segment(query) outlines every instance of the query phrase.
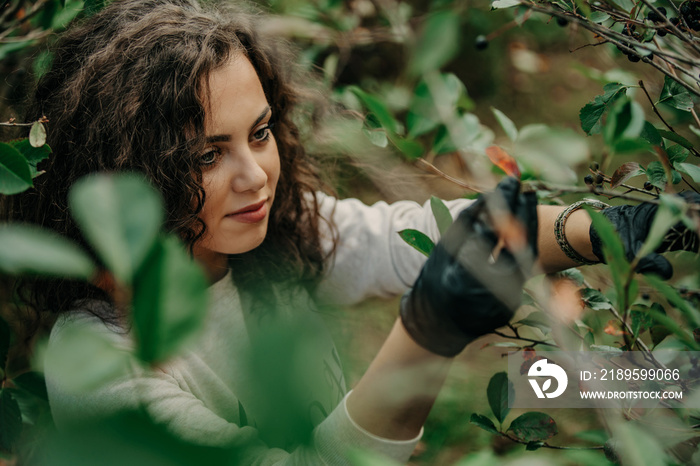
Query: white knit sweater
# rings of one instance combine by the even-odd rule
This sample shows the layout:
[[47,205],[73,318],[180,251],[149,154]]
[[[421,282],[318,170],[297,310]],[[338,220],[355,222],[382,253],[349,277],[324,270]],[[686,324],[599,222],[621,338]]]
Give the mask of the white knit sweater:
[[[269,447],[262,432],[271,428],[274,421],[260,408],[265,405],[250,378],[246,363],[257,323],[247,315],[238,292],[228,276],[209,287],[209,307],[203,331],[198,341],[177,357],[159,366],[158,370],[133,369],[131,377],[122,377],[87,391],[74,389],[59,368],[46,365],[45,372],[52,414],[58,428],[129,408],[145,407],[154,420],[165,425],[173,433],[195,443],[216,446],[228,446],[249,443],[246,464],[273,465],[349,465],[344,454],[351,448],[368,449],[402,462],[406,462],[418,440],[396,441],[376,437],[357,426],[348,415],[345,403],[347,389],[334,345],[310,302],[307,309],[292,307],[313,339],[311,355],[293,368],[308,388],[308,418],[314,427],[312,445],[288,450]],[[430,207],[404,201],[389,205],[383,202],[368,206],[355,199],[340,200],[318,193],[322,215],[334,223],[339,235],[339,242],[326,275],[317,289],[317,300],[346,306],[372,296],[393,296],[405,292],[417,277],[425,257],[406,244],[396,232],[406,228],[418,229],[436,240],[439,235]],[[84,326],[103,335],[119,347],[128,349],[132,346],[130,335],[108,327],[90,313],[77,310],[61,317],[53,328],[48,346],[48,353],[59,351],[76,329]],[[454,216],[471,202],[466,199],[447,202]],[[324,247],[331,247],[330,233],[323,231]]]

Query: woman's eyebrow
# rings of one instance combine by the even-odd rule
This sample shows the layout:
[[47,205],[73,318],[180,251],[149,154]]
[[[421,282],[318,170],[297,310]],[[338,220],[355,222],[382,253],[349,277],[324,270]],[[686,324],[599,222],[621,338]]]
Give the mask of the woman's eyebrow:
[[[231,139],[229,135],[215,135],[206,137],[206,142],[208,143],[227,142]],[[264,109],[259,115],[251,126],[249,131],[252,131],[268,114],[271,110],[269,105],[264,108]]]

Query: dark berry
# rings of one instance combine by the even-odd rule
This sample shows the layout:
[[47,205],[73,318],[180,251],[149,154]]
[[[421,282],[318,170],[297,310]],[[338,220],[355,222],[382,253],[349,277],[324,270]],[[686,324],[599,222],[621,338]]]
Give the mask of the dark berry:
[[658,30],[657,31],[657,35],[661,37],[665,37],[663,36],[667,35],[667,31],[664,29],[660,29]]
[[603,190],[603,185],[601,184],[597,184],[595,187],[596,190]]
[[475,46],[477,50],[483,50],[487,48],[489,44],[489,42],[485,35],[479,35],[478,37],[477,35],[475,42]]
[[687,21],[688,25],[688,27],[694,31],[700,31],[700,21],[699,21],[695,19],[690,19],[692,20]]
[[597,174],[595,178],[595,183],[598,185],[602,184],[604,181],[603,175]]
[[561,17],[557,17],[557,24],[562,27],[566,27],[568,24],[568,20],[565,18]]
[[670,23],[677,27],[680,23],[680,19],[677,17],[671,17],[673,18],[669,18]]
[[641,296],[642,299],[646,301],[648,301],[650,299],[650,295],[647,293],[643,293]]
[[599,169],[599,165],[598,162],[595,161],[591,163],[589,167],[590,167],[591,170],[596,171]]
[[593,179],[592,175],[589,174],[584,177],[584,180],[585,184],[590,185],[594,184],[593,183]]
[[650,181],[646,181],[643,186],[645,190],[650,191],[653,189],[653,186],[651,182]]
[[688,288],[686,286],[682,286],[678,288],[678,292],[681,294],[687,294],[688,292]]
[[627,57],[630,62],[638,62],[641,60],[639,56],[635,55],[628,55]]

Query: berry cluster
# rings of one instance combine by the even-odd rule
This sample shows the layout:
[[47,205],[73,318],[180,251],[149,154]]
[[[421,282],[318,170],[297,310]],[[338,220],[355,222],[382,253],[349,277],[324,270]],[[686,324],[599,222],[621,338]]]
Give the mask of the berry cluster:
[[[658,7],[657,9],[660,14],[658,14],[654,11],[650,10],[647,15],[647,19],[651,21],[656,24],[657,23],[664,23],[667,15],[667,10],[663,7]],[[666,29],[657,29],[657,35],[661,37],[665,36],[667,33]],[[672,18],[669,20],[673,23],[678,18]],[[677,21],[673,24],[677,25]]]
[[680,6],[680,11],[681,15],[690,29],[694,31],[700,31],[700,4],[696,1],[686,1]]
[[603,190],[603,183],[606,181],[603,175],[599,170],[599,166],[598,162],[591,162],[589,169],[595,174],[593,175],[589,174],[584,177],[584,183],[590,186],[595,185],[595,189],[599,190]]
[[[622,35],[629,37],[637,41],[642,41],[642,35],[638,32],[636,32],[636,26],[632,24],[625,24],[622,31]],[[628,60],[632,62],[639,62],[641,59],[639,55],[633,52],[630,52],[617,45],[618,50],[620,50],[623,54],[627,56]],[[632,48],[632,44],[630,42],[622,41],[620,42],[628,48]],[[650,54],[646,57],[651,60],[653,58],[653,54]]]

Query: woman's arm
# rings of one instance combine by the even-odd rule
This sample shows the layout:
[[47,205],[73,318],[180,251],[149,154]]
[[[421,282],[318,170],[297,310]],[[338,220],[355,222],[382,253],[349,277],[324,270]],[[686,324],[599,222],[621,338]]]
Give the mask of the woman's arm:
[[[557,216],[567,207],[540,205],[538,209],[538,235],[539,265],[545,273],[552,273],[580,265],[565,255],[556,240],[554,232],[554,226]],[[585,258],[594,261],[599,261],[593,253],[589,233],[591,221],[587,212],[583,210],[577,210],[570,215],[566,221],[564,231],[566,238],[575,251]]]

